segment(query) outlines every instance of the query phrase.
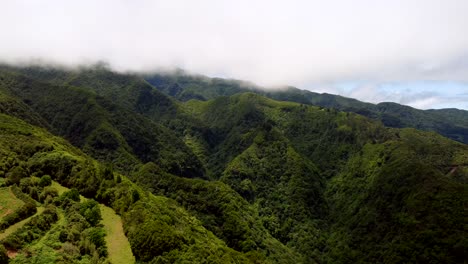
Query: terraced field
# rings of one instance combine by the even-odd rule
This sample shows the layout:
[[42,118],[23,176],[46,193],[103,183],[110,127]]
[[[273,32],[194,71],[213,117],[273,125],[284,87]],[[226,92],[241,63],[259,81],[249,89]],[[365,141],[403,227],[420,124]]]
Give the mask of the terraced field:
[[2,232],[0,234],[0,240],[2,240],[20,228],[26,223],[33,217],[43,212],[44,211],[44,207],[37,207],[37,213],[30,217],[12,225]]
[[[49,203],[42,204],[34,215],[13,224],[0,233],[0,243],[4,244],[7,249],[7,254],[12,264],[34,263],[38,264],[55,263],[93,263],[105,256],[113,264],[135,263],[135,258],[132,253],[129,242],[124,233],[121,219],[113,209],[85,198],[77,193],[76,198],[69,196],[73,191],[53,181],[49,188],[56,193],[55,203],[63,203],[58,208]],[[12,213],[25,204],[25,200],[18,199],[9,187],[0,188],[0,213],[2,217]],[[82,232],[76,232],[76,217],[88,216],[90,210],[98,210],[103,220],[94,223],[87,218],[88,224],[84,231],[87,236],[94,237],[102,231],[101,240],[83,240]],[[44,221],[46,207],[53,211],[56,216],[45,229],[39,221]],[[88,247],[93,248],[100,243],[104,245],[105,253],[95,250],[93,254],[82,256],[80,252]],[[33,228],[37,231],[34,235],[30,235],[24,230]],[[89,232],[99,232],[90,236]],[[77,244],[76,239],[83,241]],[[70,205],[63,205],[64,201]],[[70,206],[75,209],[69,210]],[[65,201],[71,199],[69,203]]]
[[19,199],[14,195],[9,187],[3,187],[1,188],[0,189],[0,219],[7,215],[11,213],[16,209],[24,205],[23,201]]

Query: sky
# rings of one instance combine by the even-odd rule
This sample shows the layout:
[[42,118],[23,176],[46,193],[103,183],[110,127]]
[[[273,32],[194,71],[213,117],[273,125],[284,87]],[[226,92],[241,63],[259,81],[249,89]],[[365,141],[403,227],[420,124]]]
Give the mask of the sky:
[[86,0],[74,1],[52,0],[16,0],[2,2],[0,13],[0,61],[10,63],[42,62],[68,66],[86,65],[101,61],[108,62],[113,69],[120,71],[153,71],[180,68],[192,73],[247,80],[272,89],[287,85],[314,91],[338,94],[373,103],[389,101],[410,105],[420,109],[453,107],[468,110],[468,4],[467,0],[328,0],[288,1],[262,0],[238,0],[234,1],[216,0],[181,1],[133,0]]

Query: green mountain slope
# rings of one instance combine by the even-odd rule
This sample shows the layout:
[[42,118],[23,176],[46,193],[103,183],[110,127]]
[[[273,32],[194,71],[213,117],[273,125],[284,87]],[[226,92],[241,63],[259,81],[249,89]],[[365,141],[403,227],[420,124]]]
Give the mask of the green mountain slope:
[[[13,97],[20,104],[13,110],[4,109],[4,113],[12,113],[18,117],[34,121],[33,124],[42,124],[46,127],[50,127],[51,131],[66,138],[73,144],[81,148],[99,160],[115,164],[122,171],[131,171],[134,166],[145,162],[156,161],[167,170],[172,173],[189,177],[204,177],[199,161],[192,159],[192,153],[179,138],[175,137],[171,131],[128,108],[125,104],[116,104],[112,97],[106,98],[97,94],[93,87],[78,87],[59,83],[55,78],[53,82],[46,82],[43,77],[37,80],[23,74],[6,69],[0,73],[0,93]],[[24,113],[23,108],[29,111]]]
[[[52,230],[60,230],[71,217],[81,218],[72,211],[88,206],[76,201],[68,203],[63,195],[47,197],[46,189],[37,183],[45,175],[111,208],[121,216],[124,231],[136,260],[142,263],[175,263],[198,262],[221,263],[463,263],[466,250],[468,231],[465,226],[468,197],[468,146],[443,137],[433,132],[387,127],[390,121],[393,127],[412,126],[422,130],[452,129],[451,137],[463,142],[465,111],[439,110],[422,111],[394,104],[371,105],[342,97],[315,94],[294,89],[272,93],[248,89],[249,84],[180,74],[145,76],[115,73],[100,65],[94,67],[71,70],[37,67],[22,68],[2,66],[0,70],[0,173],[6,185],[17,186],[42,206],[54,205],[47,212],[56,212],[58,222],[38,233],[37,237],[54,238]],[[75,254],[77,246],[83,258],[105,261],[106,257],[98,239],[87,249],[80,249],[87,236],[57,243],[58,248],[69,242],[67,254]],[[39,249],[34,240],[21,242],[19,261],[26,258],[27,249]],[[99,228],[82,233],[101,237]],[[84,209],[81,216],[87,218]],[[347,108],[350,112],[338,111]]]
[[396,138],[379,145],[367,144],[360,153],[348,161],[347,168],[329,182],[326,195],[330,206],[330,217],[334,220],[331,229],[331,235],[329,239],[332,259],[338,259],[342,262],[362,262],[363,258],[370,262],[398,263],[403,262],[428,263],[456,263],[463,262],[463,255],[466,250],[466,230],[464,226],[466,215],[461,209],[468,199],[467,176],[467,167],[461,164],[467,164],[466,145],[456,144],[435,134],[428,134],[413,130],[403,130],[396,132]]
[[[390,254],[389,261],[410,259],[419,254],[415,262],[425,262],[435,257],[440,262],[456,262],[461,260],[460,251],[464,240],[456,235],[445,237],[444,230],[456,229],[462,231],[463,215],[451,210],[462,210],[463,202],[467,200],[466,168],[456,164],[467,164],[467,146],[441,137],[434,133],[427,134],[412,130],[401,130],[387,129],[380,124],[358,115],[284,102],[278,102],[250,93],[217,98],[207,102],[187,101],[188,109],[203,122],[210,124],[213,130],[230,131],[216,148],[227,157],[228,163],[220,162],[225,169],[221,178],[248,201],[259,209],[264,225],[274,237],[304,254],[309,262],[374,262]],[[446,243],[424,244],[429,241],[410,240],[410,235],[420,235],[405,224],[406,219],[391,220],[401,214],[425,225],[421,233],[429,232],[434,235],[433,241],[451,241]],[[431,207],[433,196],[443,198],[445,202],[441,207],[448,206],[443,212]],[[422,207],[421,211],[428,215],[406,215],[413,202]],[[439,220],[458,225],[439,225],[432,220],[433,214],[439,214]],[[366,157],[369,148],[382,150],[371,159]],[[372,181],[372,186],[364,188],[355,182]],[[405,241],[399,237],[401,231],[410,234]],[[435,190],[427,185],[435,184],[445,187]],[[369,238],[365,241],[348,238],[349,233],[359,239]],[[219,154],[208,158],[219,162]],[[362,164],[363,170],[353,167],[355,163]],[[406,252],[395,249],[400,246],[408,248]],[[413,200],[406,197],[410,195],[421,195]],[[426,250],[438,251],[432,257]],[[451,252],[445,257],[441,248]],[[372,225],[363,231],[360,225]],[[446,177],[455,166],[454,174]],[[398,243],[389,243],[394,239],[400,239]],[[349,208],[363,208],[359,212]],[[396,209],[387,213],[387,207]],[[343,225],[352,227],[343,231]],[[380,201],[378,206],[374,204],[376,199]],[[344,224],[353,219],[357,222]]]
[[[1,241],[8,250],[19,250],[20,255],[18,261],[56,261],[60,259],[69,260],[79,254],[83,257],[89,252],[90,261],[106,257],[105,248],[97,257],[92,254],[93,247],[100,252],[99,241],[94,241],[93,228],[84,230],[84,236],[73,238],[72,233],[61,233],[79,231],[84,227],[75,226],[73,218],[84,218],[75,214],[78,208],[85,206],[73,201],[73,193],[68,191],[57,197],[58,191],[52,187],[41,188],[31,182],[45,174],[67,186],[76,188],[80,193],[110,206],[122,215],[125,232],[129,239],[133,252],[137,259],[144,262],[153,260],[164,261],[200,261],[206,258],[216,263],[246,263],[251,262],[247,257],[227,247],[224,243],[203,227],[199,221],[174,202],[166,198],[144,193],[122,176],[113,173],[61,139],[50,134],[42,129],[34,127],[18,119],[0,113],[0,153],[1,175],[13,184],[19,180],[21,189],[29,190],[28,194],[42,203],[48,204],[47,210],[54,218],[48,218],[51,224],[59,220],[56,226],[40,226],[33,240],[19,233],[13,237],[8,237]],[[57,256],[47,250],[64,249],[63,255]],[[19,232],[30,230],[37,224],[32,221]],[[28,255],[31,250],[40,257],[29,259]],[[80,248],[86,246],[79,243],[90,243],[90,249]],[[22,171],[21,175],[15,175],[16,167]],[[36,244],[37,239],[41,239],[44,244]],[[60,231],[68,225],[69,230]],[[38,198],[32,194],[34,189]],[[82,242],[89,238],[91,242]],[[84,259],[81,263],[89,263]],[[86,210],[85,218],[89,217]],[[88,237],[86,232],[91,232]]]
[[382,121],[386,126],[399,128],[410,127],[428,131],[434,131],[452,139],[462,142],[468,143],[468,111],[452,109],[434,110],[419,110],[406,106],[393,103],[381,103],[376,105],[362,102],[357,100],[336,95],[316,93],[291,87],[275,91],[268,91],[250,83],[240,81],[189,75],[182,72],[178,72],[173,74],[155,74],[145,76],[145,79],[161,91],[180,100],[185,101],[192,99],[207,100],[222,96],[228,96],[245,92],[254,92],[271,98],[277,100],[294,102],[319,106],[329,108],[333,108],[344,111],[357,113],[373,119]]

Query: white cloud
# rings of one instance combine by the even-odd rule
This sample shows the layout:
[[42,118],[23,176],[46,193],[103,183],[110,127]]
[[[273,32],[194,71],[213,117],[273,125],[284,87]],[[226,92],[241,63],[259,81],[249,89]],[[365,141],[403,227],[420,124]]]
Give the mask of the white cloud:
[[[333,87],[329,90],[334,90],[336,94],[339,94],[347,97],[356,98],[363,101],[372,103],[393,102],[411,106],[419,109],[442,108],[455,108],[468,109],[467,105],[468,101],[468,93],[460,93],[460,91],[468,90],[468,83],[425,82],[424,84],[418,83],[405,82],[401,83],[367,83],[348,85],[348,89],[341,89]],[[317,91],[324,91],[320,89]]]
[[354,80],[375,83],[390,81],[435,80],[468,81],[468,35],[466,31],[468,23],[468,0],[405,0],[383,1],[368,0],[342,1],[337,0],[309,1],[241,0],[237,1],[209,0],[194,1],[106,0],[65,1],[61,0],[18,0],[14,1],[3,1],[0,13],[0,60],[11,62],[27,61],[33,58],[71,65],[102,60],[108,61],[114,68],[121,70],[143,70],[178,67],[194,72],[210,75],[219,75],[248,80],[264,85],[279,85],[288,84],[301,87],[311,83],[322,84]]
[[441,102],[440,98],[436,97],[430,97],[428,98],[424,98],[417,100],[413,101],[410,105],[413,107],[421,109],[427,109],[432,107],[433,105],[441,103],[440,100]]

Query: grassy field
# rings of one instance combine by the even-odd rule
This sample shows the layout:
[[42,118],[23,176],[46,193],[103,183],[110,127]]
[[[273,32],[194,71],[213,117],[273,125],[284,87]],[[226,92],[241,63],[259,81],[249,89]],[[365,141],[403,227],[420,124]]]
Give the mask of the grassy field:
[[105,238],[108,247],[109,259],[112,264],[122,264],[135,263],[135,259],[132,253],[129,242],[123,231],[122,222],[120,216],[117,215],[114,210],[108,207],[101,204],[102,223],[105,227],[106,233],[107,234]]
[[13,212],[24,204],[24,202],[17,198],[11,191],[9,187],[2,187],[4,188],[0,188],[0,218],[1,218]]

